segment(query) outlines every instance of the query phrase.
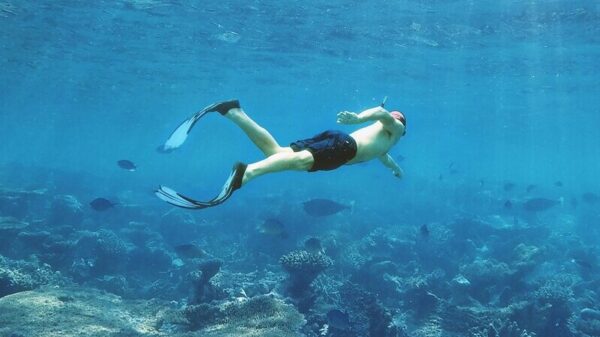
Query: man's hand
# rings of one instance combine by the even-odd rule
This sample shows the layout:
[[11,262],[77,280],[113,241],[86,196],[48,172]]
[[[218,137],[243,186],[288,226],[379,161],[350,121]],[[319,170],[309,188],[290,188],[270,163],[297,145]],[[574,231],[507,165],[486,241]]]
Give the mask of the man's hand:
[[347,111],[343,111],[338,113],[337,118],[337,123],[342,124],[357,124],[362,123],[362,121],[360,117],[356,113]]

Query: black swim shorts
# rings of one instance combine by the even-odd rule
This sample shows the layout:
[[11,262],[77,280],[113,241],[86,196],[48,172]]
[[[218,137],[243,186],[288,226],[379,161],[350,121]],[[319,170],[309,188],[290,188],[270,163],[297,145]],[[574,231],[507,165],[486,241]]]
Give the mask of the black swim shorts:
[[304,150],[309,150],[312,154],[315,162],[308,172],[323,170],[333,170],[343,165],[355,157],[357,150],[357,145],[355,140],[349,135],[341,131],[329,130],[316,135],[312,138],[295,141],[290,144],[291,149],[296,152]]

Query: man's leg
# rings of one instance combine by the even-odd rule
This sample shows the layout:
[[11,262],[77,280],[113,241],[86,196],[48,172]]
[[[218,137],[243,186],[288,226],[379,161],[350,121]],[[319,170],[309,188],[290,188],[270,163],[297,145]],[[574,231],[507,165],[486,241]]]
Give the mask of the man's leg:
[[241,108],[232,108],[224,116],[232,121],[245,132],[250,139],[264,154],[267,157],[280,152],[284,150],[277,142],[271,134],[248,116],[245,113]]
[[310,169],[314,162],[313,155],[307,150],[296,152],[294,152],[290,147],[282,148],[280,151],[268,157],[261,161],[247,165],[242,181],[242,186],[251,180],[257,177],[265,174],[291,170],[297,170],[306,171]]

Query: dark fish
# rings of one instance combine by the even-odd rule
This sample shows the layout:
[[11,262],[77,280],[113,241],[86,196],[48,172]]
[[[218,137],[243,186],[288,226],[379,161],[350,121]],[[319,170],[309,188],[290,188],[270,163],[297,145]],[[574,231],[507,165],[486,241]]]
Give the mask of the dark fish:
[[263,234],[268,235],[274,236],[287,237],[287,235],[284,224],[279,220],[275,218],[268,218],[261,224],[257,228],[258,231]]
[[512,209],[512,202],[510,200],[506,200],[504,204],[504,208],[507,209]]
[[334,310],[330,310],[327,314],[327,317],[329,326],[339,330],[347,330],[350,328],[349,315],[348,313],[345,313],[337,309],[332,309]]
[[427,225],[428,224],[422,224],[420,228],[420,234],[421,236],[426,238],[429,237],[430,233],[430,231]]
[[458,170],[453,168],[454,169],[450,169],[449,172],[449,174],[454,175],[458,173],[459,172]]
[[438,177],[438,180],[441,181],[443,180],[443,176],[441,173]]
[[554,186],[559,187],[563,187],[563,185],[562,181],[556,181],[554,184]]
[[594,266],[591,261],[581,258],[574,258],[571,260],[574,264],[575,263],[581,267],[587,269],[593,269]]
[[505,183],[503,187],[504,191],[508,191],[506,192],[513,190],[515,186],[515,184],[510,182],[506,182],[508,183]]
[[587,203],[590,204],[594,204],[600,201],[600,196],[599,196],[596,194],[591,192],[587,192],[582,194],[582,200]]
[[396,156],[396,160],[399,162],[403,162],[405,159],[405,157],[399,154]]
[[183,244],[175,246],[174,249],[178,256],[182,258],[190,259],[199,258],[206,256],[206,252],[198,246],[190,243],[191,244]]
[[132,161],[128,160],[121,160],[117,161],[117,163],[120,168],[130,171],[135,171],[137,167],[136,166]]
[[480,179],[479,182],[479,187],[481,187],[479,188],[484,187],[485,183],[486,182],[482,179]]
[[570,201],[571,205],[573,208],[577,208],[578,205],[578,201],[576,197],[572,197]]
[[523,206],[526,211],[533,212],[545,211],[559,204],[559,201],[554,200],[545,198],[532,198],[525,202]]
[[527,186],[526,191],[528,193],[532,192],[535,188],[536,189],[537,186],[533,184],[531,184]]
[[350,208],[347,206],[328,199],[313,199],[303,203],[303,207],[306,213],[312,216],[319,217],[325,216],[329,216],[340,212],[344,210]]
[[97,198],[95,199],[89,203],[92,208],[93,209],[97,211],[105,211],[113,207],[117,204],[110,201],[110,200],[103,198]]
[[323,253],[323,250],[321,242],[318,238],[311,237],[305,241],[304,246],[305,250],[310,253],[315,254],[319,254]]

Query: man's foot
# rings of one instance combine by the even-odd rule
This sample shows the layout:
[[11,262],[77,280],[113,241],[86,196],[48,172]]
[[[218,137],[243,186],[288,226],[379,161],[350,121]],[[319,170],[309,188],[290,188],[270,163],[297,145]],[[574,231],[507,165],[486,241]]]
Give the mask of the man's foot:
[[218,112],[222,115],[226,115],[229,110],[234,109],[239,109],[240,105],[239,100],[229,100],[231,101],[226,101],[218,103],[216,103],[212,106],[207,109],[207,112],[211,112],[214,111]]
[[243,179],[247,166],[246,164],[239,162],[234,165],[229,177],[225,183],[220,194],[211,200],[209,201],[198,201],[179,193],[172,189],[165,186],[161,186],[155,191],[155,195],[162,200],[172,205],[183,208],[192,209],[201,209],[215,206],[220,204],[227,200],[231,196],[233,192],[241,187]]
[[248,165],[241,162],[237,162],[234,166],[233,168],[232,175],[233,177],[231,183],[231,190],[232,192],[240,188],[241,188],[243,180],[244,175]]

